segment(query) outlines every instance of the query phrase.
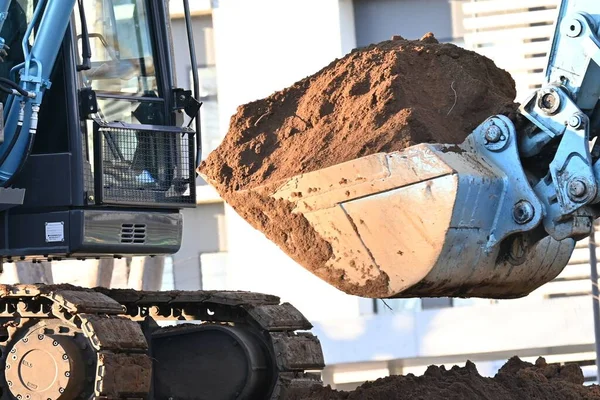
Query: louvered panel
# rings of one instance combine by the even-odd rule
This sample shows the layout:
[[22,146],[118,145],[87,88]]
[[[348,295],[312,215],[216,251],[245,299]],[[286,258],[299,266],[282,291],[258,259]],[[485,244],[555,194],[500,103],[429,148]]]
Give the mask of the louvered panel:
[[[517,46],[515,46],[509,43],[501,44],[495,44],[488,47],[484,46],[483,45],[477,48],[477,52],[488,57],[494,57],[499,54],[503,54],[509,57],[520,57],[538,55],[545,55],[550,50],[551,44],[549,41],[544,41],[540,42],[536,42],[522,43]],[[546,61],[545,57],[541,58]]]
[[[522,89],[521,95],[518,97],[517,101],[522,101],[524,97],[531,93],[534,88],[539,87],[544,81],[544,73],[511,73],[512,76],[516,83],[517,90]],[[508,68],[503,68],[510,72],[511,72]]]
[[551,24],[557,19],[557,9],[550,9],[549,10],[533,11],[528,11],[513,13],[509,13],[486,16],[478,16],[464,19],[464,28],[468,30],[480,29],[487,30],[498,27],[502,28],[511,27],[522,25],[537,24],[545,22]]
[[[569,264],[589,264],[590,254],[588,248],[576,248],[573,252],[573,253],[569,261]],[[600,255],[600,249],[596,248],[596,256],[599,257]]]
[[502,0],[489,0],[487,1],[479,1],[465,2],[463,6],[463,12],[468,15],[471,14],[476,14],[511,11],[551,6],[558,7],[560,0],[524,0],[520,1]]
[[[545,68],[548,60],[544,57],[526,58],[518,58],[516,57],[512,60],[500,60],[496,62],[497,66],[504,69],[509,68],[513,71],[518,72],[526,72],[539,73],[540,69],[542,72]],[[525,77],[529,79],[530,74]],[[543,80],[543,74],[542,77]]]
[[534,90],[542,85],[546,79],[544,73],[547,63],[547,54],[551,47],[551,41],[554,34],[560,0],[475,0],[463,3],[465,36],[464,37],[465,47],[484,55],[491,59],[500,67],[510,72],[515,81],[517,92],[517,101],[521,101]]
[[592,287],[590,279],[579,279],[581,280],[557,281],[552,281],[542,286],[530,294],[530,296],[535,297],[554,298],[590,295]]
[[529,40],[549,39],[553,37],[554,29],[554,25],[546,25],[542,26],[537,26],[506,29],[498,29],[490,31],[478,32],[465,34],[464,40],[466,45],[475,46],[483,44],[493,44],[498,43],[507,44],[512,43],[516,46]]
[[[576,242],[576,248],[585,248],[587,249],[589,245],[589,238],[585,238],[580,240]],[[596,242],[597,246],[600,241],[600,226],[596,221],[595,230],[595,234]]]
[[581,280],[590,279],[590,267],[589,263],[579,263],[575,264],[571,264],[567,265],[563,271],[559,275],[555,280]]
[[580,240],[576,242],[576,248],[588,248],[589,246],[589,239],[587,238]]

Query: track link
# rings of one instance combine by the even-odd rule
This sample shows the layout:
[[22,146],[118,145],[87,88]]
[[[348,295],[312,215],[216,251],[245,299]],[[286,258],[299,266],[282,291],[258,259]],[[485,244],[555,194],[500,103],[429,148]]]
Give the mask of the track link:
[[[320,370],[325,366],[319,340],[307,331],[313,328],[309,321],[289,303],[280,303],[279,297],[250,292],[188,291],[154,292],[101,288],[89,289],[66,285],[0,285],[0,319],[5,330],[0,345],[2,367],[7,371],[0,380],[3,390],[2,399],[69,399],[73,398],[119,399],[153,399],[153,384],[151,350],[149,344],[153,335],[171,334],[201,325],[238,326],[251,331],[268,351],[272,371],[268,390],[270,399],[284,399],[290,391],[321,383],[319,376],[309,372]],[[52,354],[58,348],[66,358],[54,360],[58,373],[66,376],[49,384],[45,376],[32,376],[26,366],[46,361],[47,348]],[[81,375],[76,378],[71,369],[86,370],[85,388],[81,388]],[[156,326],[162,321],[188,323],[164,328]],[[78,393],[75,397],[66,396],[71,393]],[[50,338],[55,347],[50,346]]]

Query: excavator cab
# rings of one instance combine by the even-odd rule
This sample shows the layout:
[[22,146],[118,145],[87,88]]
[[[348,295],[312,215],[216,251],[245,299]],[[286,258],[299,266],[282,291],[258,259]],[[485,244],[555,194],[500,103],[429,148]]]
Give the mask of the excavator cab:
[[[183,123],[186,112],[193,121],[200,108],[191,91],[175,88],[167,2],[157,0],[80,0],[74,8],[54,64],[40,68],[51,68],[43,101],[40,105],[35,138],[10,136],[7,128],[0,150],[5,160],[0,163],[0,173],[4,184],[0,192],[0,223],[4,228],[0,233],[0,255],[9,259],[51,259],[173,254],[180,248],[182,233],[181,208],[195,207],[196,156],[199,152],[198,132]],[[44,27],[37,29],[45,18],[52,18],[50,6],[39,0],[13,0],[1,34],[9,48],[4,63],[0,63],[1,76],[19,83],[27,55],[36,52],[41,59],[46,49],[39,43],[49,39]],[[5,125],[14,124],[18,99],[4,95],[3,102]]]

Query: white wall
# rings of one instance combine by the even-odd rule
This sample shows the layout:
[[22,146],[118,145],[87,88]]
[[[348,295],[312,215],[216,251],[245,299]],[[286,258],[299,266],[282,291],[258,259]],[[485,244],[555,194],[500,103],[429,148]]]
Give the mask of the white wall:
[[389,39],[394,35],[400,35],[410,40],[418,39],[428,32],[433,32],[439,41],[452,41],[458,34],[453,23],[453,2],[448,0],[354,0],[356,19],[357,42],[359,46],[365,46]]
[[469,359],[505,359],[514,355],[538,356],[546,354],[560,354],[559,348],[565,346],[582,346],[593,352],[594,334],[592,311],[592,301],[588,296],[524,302],[518,300],[506,301],[498,305],[452,308],[414,312],[401,312],[394,315],[366,317],[350,319],[339,318],[318,322],[312,332],[320,338],[327,365],[337,364],[402,359],[405,364],[419,363],[419,359],[431,359],[454,356],[463,362]]
[[[265,97],[294,83],[316,72],[337,58],[341,57],[355,47],[354,18],[352,1],[346,0],[221,0],[213,11],[213,19],[221,126],[225,133],[229,125],[229,121],[239,105]],[[358,299],[346,295],[323,282],[296,264],[272,243],[253,229],[227,206],[228,264],[228,288],[236,290],[249,290],[277,295],[292,303],[312,321],[329,318],[333,316],[346,317],[358,315]]]
[[355,47],[354,20],[351,1],[344,0],[220,0],[217,7],[213,9],[213,22],[219,93],[221,124],[223,131],[227,130],[230,117],[239,105],[268,96],[321,69],[336,58],[341,57]]

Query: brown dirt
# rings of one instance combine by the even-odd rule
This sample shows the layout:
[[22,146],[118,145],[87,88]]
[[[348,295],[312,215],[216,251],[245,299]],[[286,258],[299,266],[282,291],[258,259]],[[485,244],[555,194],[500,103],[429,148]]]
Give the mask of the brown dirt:
[[465,367],[454,366],[450,371],[442,367],[430,366],[424,375],[418,377],[411,374],[404,376],[391,376],[372,382],[367,382],[352,392],[336,391],[328,387],[318,387],[290,393],[287,400],[335,400],[339,399],[384,400],[511,400],[537,399],[542,400],[600,399],[600,385],[583,386],[584,378],[581,369],[575,364],[561,366],[557,364],[547,364],[543,358],[539,358],[535,365],[521,360],[517,357],[513,357],[503,366],[494,378],[482,377],[472,362],[467,362]]
[[290,177],[379,152],[393,152],[423,142],[461,143],[469,133],[488,117],[495,114],[514,115],[516,94],[514,81],[507,72],[496,67],[490,59],[450,44],[439,44],[431,33],[418,40],[410,41],[399,37],[356,50],[343,58],[336,60],[318,72],[271,96],[239,107],[231,121],[229,131],[221,145],[202,163],[199,170],[233,208],[301,265],[337,287],[355,294],[367,296],[385,292],[388,277],[384,274],[360,288],[344,283],[344,271],[328,269],[325,264],[332,256],[331,245],[318,236],[304,217],[291,214],[292,204],[238,192],[263,185],[277,185]]

